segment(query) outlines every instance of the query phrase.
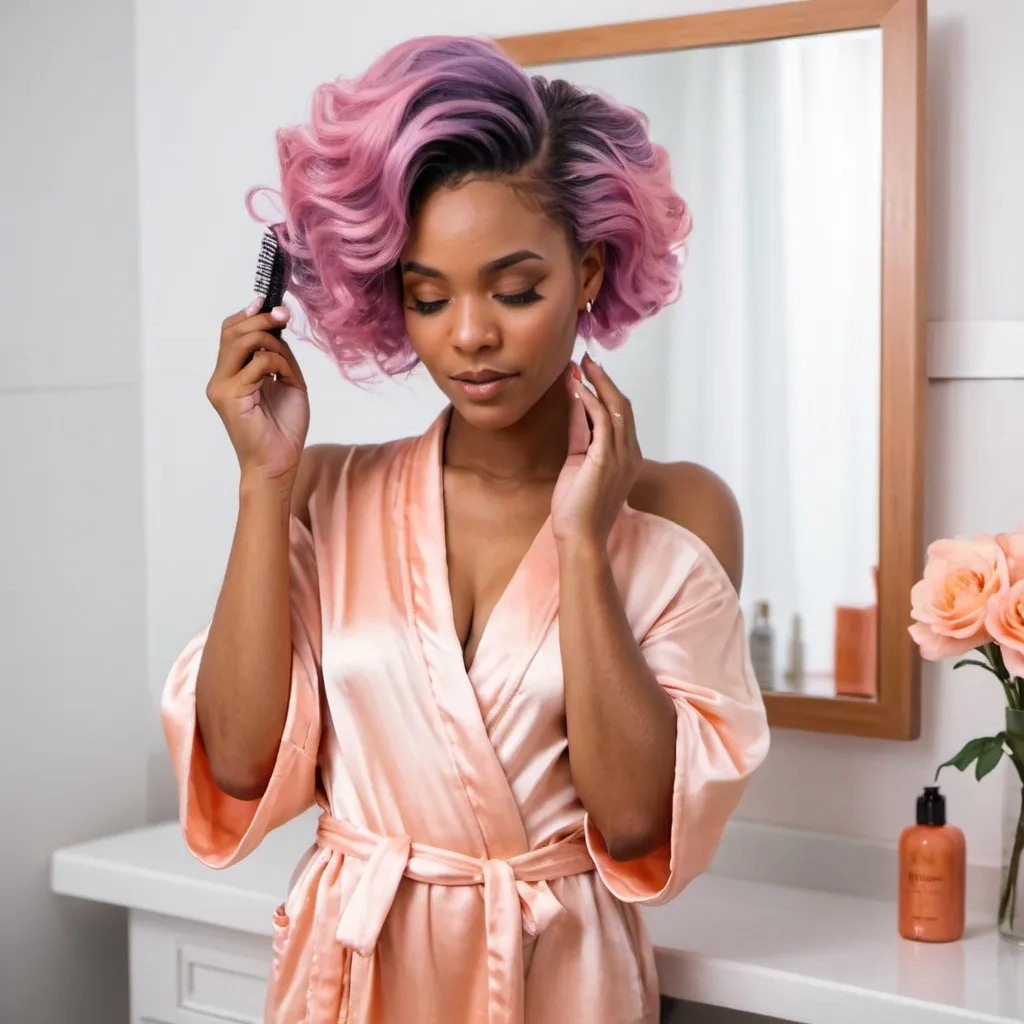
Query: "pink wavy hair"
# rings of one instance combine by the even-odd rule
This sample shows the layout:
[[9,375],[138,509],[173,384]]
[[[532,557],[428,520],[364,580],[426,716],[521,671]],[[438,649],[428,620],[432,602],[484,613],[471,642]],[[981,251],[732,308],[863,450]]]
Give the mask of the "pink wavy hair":
[[[281,128],[276,135],[281,184],[278,200],[285,219],[272,227],[289,258],[289,288],[307,323],[296,331],[331,356],[346,376],[353,379],[375,369],[391,375],[409,369],[417,363],[405,327],[398,262],[418,207],[435,187],[454,186],[471,177],[517,175],[543,204],[543,209],[565,227],[578,254],[596,241],[605,244],[605,279],[593,312],[580,314],[578,333],[611,349],[626,339],[629,329],[679,296],[682,247],[692,227],[688,207],[673,188],[668,153],[649,138],[644,114],[562,81],[529,76],[491,41],[471,37],[426,37],[403,43],[383,55],[360,78],[329,81],[314,91],[309,124]],[[265,187],[248,191],[245,204],[255,220],[254,199]]]

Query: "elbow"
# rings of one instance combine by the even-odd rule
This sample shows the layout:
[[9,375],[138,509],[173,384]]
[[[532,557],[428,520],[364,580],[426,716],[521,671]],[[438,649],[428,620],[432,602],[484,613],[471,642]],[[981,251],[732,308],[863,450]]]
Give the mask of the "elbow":
[[609,857],[615,862],[626,862],[641,859],[663,848],[671,841],[672,827],[672,812],[670,804],[659,814],[632,814],[609,823],[607,829],[599,827]]
[[612,833],[604,837],[607,851],[610,858],[617,862],[627,862],[643,858],[654,852],[663,845],[663,840],[660,834],[653,830],[636,831]]
[[262,798],[268,787],[275,767],[276,749],[272,759],[261,763],[244,757],[233,751],[223,740],[215,744],[207,741],[201,718],[197,728],[196,741],[206,754],[210,777],[217,789],[233,799],[250,802]]
[[259,772],[245,772],[221,768],[216,770],[211,764],[211,775],[214,783],[222,792],[236,800],[249,802],[261,799],[269,786],[270,774]]
[[606,823],[608,827],[604,828],[595,820],[609,856],[615,862],[627,862],[645,857],[660,849],[670,841],[671,833],[671,817],[666,818],[631,815],[620,820]]

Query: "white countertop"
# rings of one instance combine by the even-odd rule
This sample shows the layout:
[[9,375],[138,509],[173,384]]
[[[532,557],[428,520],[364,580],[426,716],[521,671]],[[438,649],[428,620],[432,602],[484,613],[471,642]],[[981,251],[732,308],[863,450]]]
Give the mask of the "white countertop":
[[[969,920],[968,935],[958,943],[929,945],[901,940],[896,930],[896,907],[887,902],[708,875],[700,878],[669,906],[644,911],[656,952],[662,993],[678,998],[753,1012],[805,1024],[950,1024],[957,1022],[1008,1024],[1024,1020],[1024,950],[1002,941],[984,918]],[[51,864],[54,892],[268,936],[273,910],[281,901],[295,863],[315,833],[316,814],[310,812],[266,838],[258,850],[234,868],[219,872],[204,867],[186,851],[176,821],[56,851]]]

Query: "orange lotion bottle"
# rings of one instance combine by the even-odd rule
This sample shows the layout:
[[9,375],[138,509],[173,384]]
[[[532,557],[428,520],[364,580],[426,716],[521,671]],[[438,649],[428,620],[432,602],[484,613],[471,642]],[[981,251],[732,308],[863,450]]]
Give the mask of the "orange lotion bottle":
[[899,933],[903,938],[926,942],[947,942],[959,940],[964,934],[966,850],[964,835],[960,829],[946,823],[945,799],[937,787],[926,787],[917,801],[916,825],[904,829],[899,842],[899,882],[898,905]]

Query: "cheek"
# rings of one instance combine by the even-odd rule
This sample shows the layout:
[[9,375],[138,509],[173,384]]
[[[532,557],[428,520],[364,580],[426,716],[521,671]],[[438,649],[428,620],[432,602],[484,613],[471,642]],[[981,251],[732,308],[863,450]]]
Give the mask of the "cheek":
[[421,361],[429,368],[431,362],[435,361],[438,353],[446,344],[447,338],[442,324],[443,316],[426,317],[413,314],[405,317],[406,331],[414,352]]
[[505,343],[516,348],[518,353],[528,353],[532,362],[539,366],[555,362],[564,363],[571,353],[575,341],[577,314],[571,306],[563,303],[541,302],[511,318],[505,333]]

